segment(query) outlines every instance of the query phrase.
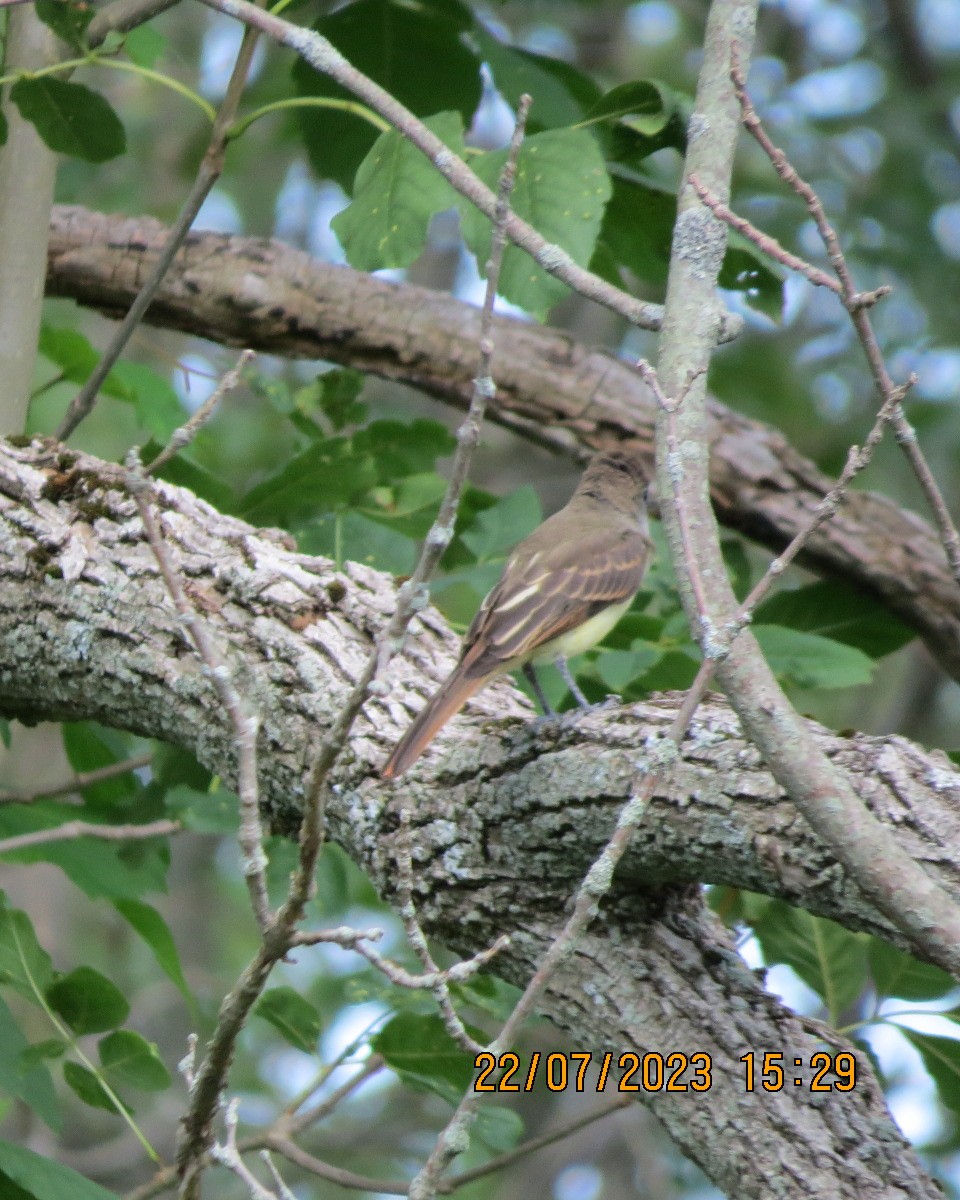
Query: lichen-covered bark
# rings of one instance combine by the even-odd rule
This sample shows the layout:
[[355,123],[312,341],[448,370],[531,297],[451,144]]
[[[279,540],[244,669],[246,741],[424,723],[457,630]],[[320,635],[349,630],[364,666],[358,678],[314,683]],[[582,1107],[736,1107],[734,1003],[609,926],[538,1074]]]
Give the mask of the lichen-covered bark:
[[[226,343],[291,357],[325,358],[416,386],[442,399],[467,406],[475,376],[479,311],[444,294],[376,279],[345,267],[324,265],[276,241],[192,232],[148,313],[147,321]],[[493,371],[498,391],[490,409],[494,418],[547,445],[597,448],[632,436],[651,446],[655,405],[646,387],[628,365],[603,352],[580,345],[560,332],[498,317]],[[850,492],[837,515],[814,535],[801,561],[820,573],[846,578],[876,597],[920,633],[943,668],[960,680],[960,596],[935,532],[922,518],[874,492]],[[720,521],[771,547],[782,548],[805,524],[831,483],[812,463],[794,451],[782,433],[710,403],[710,484]],[[114,316],[125,313],[164,241],[166,228],[149,218],[128,219],[59,206],[52,222],[48,277],[48,294],[67,296]]]
[[[739,1056],[748,1049],[773,1050],[804,1060],[834,1035],[788,1013],[744,966],[724,931],[680,880],[724,879],[788,897],[860,929],[885,927],[796,814],[744,739],[729,708],[713,698],[698,713],[674,778],[660,790],[601,915],[545,1001],[545,1010],[570,1031],[577,1048],[711,1054],[713,1085],[708,1093],[641,1094],[685,1151],[731,1196],[922,1197],[939,1195],[893,1124],[864,1057],[854,1093],[811,1094],[806,1086],[776,1094],[745,1091]],[[0,446],[0,709],[25,719],[92,718],[188,747],[211,769],[231,778],[235,751],[215,693],[184,638],[118,468],[53,445]],[[577,725],[526,724],[530,709],[506,681],[481,693],[400,786],[413,799],[418,905],[428,931],[461,952],[473,952],[503,931],[514,939],[497,966],[508,979],[524,980],[558,927],[571,889],[608,831],[672,712],[672,698],[587,717]],[[391,578],[351,563],[341,572],[292,550],[285,538],[221,515],[182,489],[159,483],[163,529],[173,559],[263,719],[260,762],[263,805],[281,829],[294,827],[303,764],[355,676],[396,597]],[[390,696],[371,699],[337,771],[328,803],[329,830],[389,897],[395,872],[397,787],[383,787],[375,771],[415,705],[450,665],[454,639],[430,609],[419,620],[406,653],[390,666]],[[955,896],[958,892],[957,778],[946,759],[896,739],[840,738],[814,727],[813,733],[872,808]]]

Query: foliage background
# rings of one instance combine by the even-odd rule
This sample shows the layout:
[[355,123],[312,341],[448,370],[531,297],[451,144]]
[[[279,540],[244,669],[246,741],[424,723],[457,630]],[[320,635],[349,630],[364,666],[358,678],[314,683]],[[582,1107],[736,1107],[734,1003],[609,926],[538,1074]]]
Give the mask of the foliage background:
[[[100,1073],[135,1107],[137,1122],[166,1157],[182,1089],[168,1080],[192,1029],[208,1029],[220,996],[249,956],[254,936],[237,862],[232,797],[180,755],[160,750],[152,771],[84,790],[82,812],[131,820],[173,813],[189,826],[168,848],[71,845],[5,856],[0,875],[7,897],[0,941],[0,1087],[9,1093],[0,1138],[29,1145],[119,1192],[131,1184],[132,1136],[82,1063],[118,1025],[145,1038],[124,1047],[134,1067]],[[946,0],[870,3],[797,0],[765,7],[750,88],[776,139],[824,197],[862,288],[894,285],[875,320],[895,376],[920,375],[910,413],[948,497],[957,495],[960,293],[960,4]],[[647,107],[627,130],[611,121],[603,149],[618,164],[593,266],[628,277],[640,296],[661,299],[669,244],[669,190],[678,180],[682,102],[695,83],[705,10],[699,3],[502,4],[472,12],[452,2],[404,6],[359,0],[338,10],[293,3],[290,15],[342,37],[344,52],[425,115],[458,111],[476,149],[498,148],[508,134],[519,71],[536,95],[531,133],[571,125],[616,85],[645,79]],[[304,549],[407,572],[437,501],[457,415],[411,391],[315,364],[264,360],[170,474],[248,520],[291,529]],[[235,1078],[246,1123],[262,1124],[313,1077],[316,1039],[325,1062],[378,1029],[391,1065],[344,1104],[322,1134],[326,1158],[370,1176],[403,1177],[427,1150],[465,1067],[441,1045],[427,1002],[397,992],[343,951],[319,948],[284,970],[271,1010],[249,1026]],[[857,936],[765,900],[724,891],[713,898],[727,919],[744,921],[744,954],[775,966],[768,979],[796,1005],[848,1029],[863,1022],[865,1046],[878,1057],[895,1115],[958,1195],[960,1056],[951,1025],[925,1017],[872,1025],[882,1012],[952,1007],[946,981]],[[388,266],[364,240],[369,210],[353,226],[337,213],[364,193],[356,170],[378,131],[333,110],[277,107],[230,145],[226,169],[197,226],[276,237],[341,262],[340,232],[355,265],[477,300],[480,287],[473,253],[483,231],[438,196],[427,240],[402,235]],[[802,708],[835,726],[897,731],[954,750],[958,697],[917,642],[841,588],[792,578],[807,589],[769,602],[760,641]],[[871,423],[875,401],[844,315],[832,297],[796,280],[762,276],[759,292],[728,291],[728,303],[747,317],[747,335],[717,353],[710,386],[725,403],[780,427],[798,448],[830,472]],[[63,158],[57,200],[173,220],[205,147],[208,128],[197,105],[139,73],[82,67],[73,79],[106,96],[124,123],[126,152],[101,162]],[[567,496],[574,469],[490,427],[435,598],[452,621],[465,625],[511,545]],[[705,1197],[715,1194],[694,1168],[677,1160],[649,1117],[631,1111],[472,1188],[509,1196],[546,1179],[558,1200],[634,1194]],[[109,458],[151,438],[162,441],[233,360],[229,351],[144,326],[75,444]],[[578,665],[585,688],[633,695],[690,682],[696,660],[662,556],[631,614],[602,655]],[[182,4],[127,40],[125,60],[154,68],[217,104],[239,39],[236,25]],[[109,330],[108,322],[63,301],[48,302],[28,431],[51,432]],[[8,784],[35,789],[144,749],[133,737],[87,727],[13,729],[4,765]],[[734,206],[793,249],[817,257],[810,221],[751,144],[742,147]],[[537,290],[514,293],[514,311],[543,314],[584,341],[653,357],[654,341],[590,304]],[[391,952],[405,954],[395,923],[341,852],[327,849],[315,920],[387,925]],[[489,1115],[474,1161],[570,1115],[583,1098],[537,1094]],[[261,43],[241,112],[250,113],[319,86],[284,53]],[[59,1008],[2,955],[20,926],[24,909],[38,938],[34,979],[60,972]],[[0,807],[0,837],[79,813],[59,800]],[[886,445],[865,483],[911,506],[919,503],[894,446]],[[481,1026],[506,1003],[506,986],[490,982],[463,999]],[[763,558],[729,538],[729,563],[744,584]],[[282,888],[292,851],[276,838],[270,870]],[[565,1046],[553,1029],[530,1029],[527,1049]],[[429,1045],[429,1070],[411,1071],[412,1055]],[[99,978],[70,973],[93,967],[118,988],[119,1000]],[[649,196],[643,222],[632,205],[641,189]],[[448,116],[437,129],[455,140],[459,122]],[[414,177],[415,210],[426,175]]]

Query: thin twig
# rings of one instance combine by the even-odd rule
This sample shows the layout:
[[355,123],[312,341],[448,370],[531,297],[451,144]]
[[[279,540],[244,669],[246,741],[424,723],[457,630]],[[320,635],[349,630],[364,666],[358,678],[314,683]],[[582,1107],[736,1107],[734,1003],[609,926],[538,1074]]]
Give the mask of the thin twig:
[[[290,1138],[329,1116],[343,1100],[365,1081],[384,1067],[384,1061],[380,1055],[371,1055],[362,1068],[344,1084],[312,1109],[296,1115],[285,1109],[271,1129],[240,1139],[237,1144],[241,1154],[270,1147],[270,1137],[275,1133]],[[149,1181],[125,1194],[124,1200],[149,1200],[176,1186],[178,1177],[176,1166],[166,1166],[158,1171]],[[193,1068],[192,1062],[188,1074],[188,1086],[192,1086]],[[315,1086],[320,1086],[328,1076],[328,1072]]]
[[279,1200],[277,1194],[260,1183],[247,1168],[237,1147],[236,1135],[238,1120],[237,1110],[239,1101],[233,1098],[228,1104],[225,1115],[225,1125],[227,1133],[226,1141],[222,1144],[216,1143],[210,1147],[210,1157],[228,1169],[241,1180],[253,1200]]
[[268,1151],[262,1150],[259,1156],[266,1166],[272,1177],[277,1193],[279,1200],[297,1200],[294,1194],[285,1183],[279,1173]]
[[101,387],[148,309],[205,200],[222,174],[229,132],[235,118],[246,82],[259,34],[248,26],[244,32],[224,98],[216,115],[207,148],[194,181],[162,250],[131,306],[120,323],[93,372],[71,402],[56,432],[57,439],[65,440],[94,407]]
[[[292,1113],[286,1109],[278,1119],[275,1126],[291,1136],[298,1134],[310,1127],[319,1124],[329,1116],[361,1085],[384,1069],[385,1061],[380,1054],[372,1054],[358,1071],[328,1096],[310,1108],[304,1108],[302,1112]],[[258,1140],[254,1137],[249,1140],[252,1146]]]
[[60,783],[35,790],[10,790],[0,791],[0,804],[27,804],[80,791],[88,787],[149,766],[153,759],[153,752],[149,751],[87,772],[78,772]]
[[620,1110],[637,1103],[631,1095],[622,1095],[612,1101],[527,1141],[513,1149],[491,1159],[477,1167],[454,1174],[441,1190],[446,1193],[450,1193],[480,1178],[509,1166],[536,1151],[571,1137],[585,1127],[594,1124]]
[[[424,581],[439,560],[452,538],[457,507],[468,472],[470,459],[478,441],[487,404],[496,394],[490,368],[494,351],[493,318],[496,295],[506,243],[505,229],[531,98],[524,93],[520,99],[507,158],[499,178],[490,253],[485,269],[486,283],[479,338],[479,362],[468,414],[458,431],[458,449],[446,495],[434,527],[438,537],[427,539],[418,566]],[[426,937],[418,921],[414,899],[409,810],[405,805],[401,814],[402,834],[399,843],[398,909],[408,938],[425,971],[435,977],[434,995],[446,1029],[453,1039],[470,1053],[478,1053],[482,1048],[468,1033],[450,997],[448,983],[452,976],[439,970],[430,952]],[[510,943],[508,938],[500,938],[486,955],[487,959]]]
[[[869,293],[858,293],[836,232],[827,217],[823,204],[814,188],[798,174],[782,150],[774,144],[765,130],[746,89],[745,79],[737,54],[733,54],[730,72],[745,127],[763,149],[780,178],[803,200],[815,224],[840,285],[839,293],[852,321],[864,352],[878,393],[884,402],[896,394],[898,387],[890,376],[867,310],[882,289]],[[933,516],[954,578],[960,584],[960,537],[940,488],[918,443],[915,432],[900,404],[894,403],[890,418],[896,437],[918,482]]]
[[[563,928],[550,945],[511,1013],[488,1050],[497,1057],[510,1046],[553,976],[572,953],[577,943],[598,913],[600,902],[612,884],[614,873],[646,811],[656,783],[663,771],[672,765],[677,756],[676,743],[668,738],[649,748],[650,758],[658,763],[645,777],[640,789],[623,804],[614,832],[586,874],[573,900],[572,911]],[[454,1113],[441,1132],[427,1160],[410,1185],[409,1194],[412,1200],[432,1200],[444,1187],[442,1176],[453,1159],[461,1151],[469,1129],[476,1117],[482,1096],[471,1088],[462,1097]]]
[[700,198],[720,220],[750,239],[763,253],[803,276],[816,286],[825,287],[837,293],[841,292],[841,286],[836,278],[787,250],[771,235],[764,233],[746,219],[737,215],[718,197],[703,185],[696,173],[692,173],[688,181]]
[[151,506],[153,487],[135,464],[131,465],[129,480],[148,542],[159,567],[166,589],[213,684],[229,717],[234,732],[238,761],[237,773],[240,804],[239,840],[242,854],[242,867],[255,917],[262,935],[270,925],[271,916],[265,874],[267,861],[263,846],[263,831],[260,819],[257,756],[258,717],[249,707],[237,688],[230,668],[196,609],[187,597],[180,576],[171,563],[163,537]]
[[[403,922],[407,937],[425,972],[440,974],[429,948],[428,941],[419,921],[414,900],[411,827],[409,808],[405,802],[401,810],[401,822],[397,837],[398,871],[396,908]],[[434,990],[434,997],[447,1032],[466,1052],[475,1055],[485,1048],[472,1038],[458,1014],[449,991],[450,976],[439,980]],[[506,948],[510,941],[509,937],[501,936],[494,948]]]
[[146,475],[154,474],[192,441],[206,422],[212,417],[221,400],[240,385],[243,370],[255,357],[253,350],[245,349],[241,354],[236,364],[223,375],[214,391],[198,408],[189,420],[175,430],[171,436],[166,447],[143,469]]
[[[315,887],[314,876],[324,834],[325,816],[324,807],[326,779],[345,743],[353,723],[370,693],[384,690],[385,685],[375,678],[399,647],[404,630],[415,612],[426,604],[425,580],[450,539],[474,439],[470,427],[461,434],[453,471],[438,517],[431,528],[411,579],[401,588],[395,613],[379,635],[377,642],[352,690],[315,753],[305,781],[299,842],[299,859],[285,900],[265,934],[260,948],[222,1005],[216,1028],[198,1072],[177,1153],[177,1166],[181,1181],[181,1196],[195,1197],[203,1153],[211,1142],[210,1130],[238,1035],[276,962],[296,943],[296,931]],[[483,413],[490,385],[489,374],[476,385],[470,414]],[[519,137],[524,128],[518,115]],[[254,7],[251,12],[265,16]],[[470,426],[470,415],[463,425]]]
[[171,820],[159,820],[152,823],[120,825],[104,825],[77,820],[50,829],[33,831],[0,840],[0,855],[42,844],[73,840],[85,837],[92,837],[109,841],[125,841],[138,840],[177,833],[182,827],[179,821]]
[[[468,959],[456,963],[449,968],[441,969],[432,963],[425,974],[416,974],[375,951],[369,943],[382,940],[383,931],[379,929],[360,931],[346,926],[328,930],[296,932],[291,939],[291,946],[307,946],[321,944],[335,944],[358,953],[396,985],[408,989],[432,990],[468,980],[486,965],[510,943],[505,935],[498,938],[491,946]],[[469,1048],[474,1053],[484,1048],[471,1042]]]
[[[704,658],[663,740],[679,754],[679,746],[698,707],[709,687],[720,663],[726,656],[740,632],[749,624],[756,609],[819,527],[835,515],[851,482],[868,465],[889,421],[891,408],[902,399],[901,393],[911,386],[912,379],[882,406],[862,447],[851,446],[844,469],[835,484],[819,503],[806,524],[794,537],[781,554],[772,560],[764,574],[751,590],[732,617],[720,631],[704,631],[703,642]],[[660,406],[669,413],[677,404],[664,395],[656,372],[646,360],[640,360],[636,367]],[[649,800],[660,775],[658,771],[646,774],[638,790],[645,801]]]

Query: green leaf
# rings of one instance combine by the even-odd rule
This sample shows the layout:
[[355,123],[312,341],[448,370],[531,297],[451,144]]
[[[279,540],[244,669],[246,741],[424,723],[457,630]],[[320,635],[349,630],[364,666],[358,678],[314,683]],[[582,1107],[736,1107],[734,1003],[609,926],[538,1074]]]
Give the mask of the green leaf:
[[581,126],[596,126],[609,160],[636,169],[651,153],[670,146],[682,153],[686,148],[686,133],[691,105],[687,97],[679,95],[658,80],[642,79],[618,85],[600,99],[584,116]]
[[938,967],[921,962],[878,938],[872,938],[869,945],[868,956],[870,969],[878,994],[882,997],[894,996],[911,1001],[927,1001],[940,998],[956,986],[951,976]]
[[435,1092],[453,1104],[457,1103],[473,1081],[473,1060],[450,1037],[438,1016],[401,1013],[390,1020],[372,1042],[374,1051],[382,1055],[392,1069],[414,1087]]
[[[535,135],[525,140],[518,159],[516,183],[511,199],[512,210],[536,228],[549,242],[558,244],[579,264],[585,266],[592,256],[611,187],[602,155],[592,135],[582,130],[560,129]],[[507,246],[498,287],[499,294],[541,319],[569,291],[564,283],[550,275],[519,248]],[[462,198],[458,199],[464,239],[480,264],[485,263],[490,251],[491,222]],[[476,174],[495,191],[507,150],[481,155],[471,163]]]
[[[749,591],[752,578],[752,568],[743,542],[738,538],[724,538],[721,543],[721,547],[724,563],[727,569],[731,585],[738,600],[742,602],[745,598]],[[790,622],[781,622],[786,625]]]
[[891,614],[873,598],[842,581],[823,581],[778,593],[759,605],[754,618],[756,623],[777,625],[820,635],[857,648],[874,660],[898,650],[915,636],[915,632]]
[[174,940],[167,924],[159,912],[149,904],[133,899],[121,899],[114,902],[116,909],[148,945],[160,967],[176,986],[189,1004],[194,1005],[194,999],[185,979]]
[[661,131],[669,119],[674,107],[671,90],[657,81],[643,79],[620,84],[607,93],[585,114],[582,124],[589,125],[605,121],[621,121],[627,126],[650,137]]
[[119,1200],[117,1194],[93,1183],[71,1169],[33,1152],[21,1146],[0,1140],[0,1173],[35,1200]]
[[[92,722],[63,723],[61,730],[65,750],[71,766],[80,775],[107,767],[111,767],[129,757],[131,748],[128,738],[117,742],[115,732],[103,730]],[[98,812],[117,812],[140,788],[135,774],[131,771],[86,786],[81,793],[88,804]]]
[[533,101],[527,128],[531,134],[543,129],[575,125],[598,100],[600,91],[589,77],[563,61],[503,44],[479,24],[471,35],[493,76],[497,89],[514,109],[522,94],[529,94]]
[[187,419],[187,413],[170,381],[145,364],[121,360],[114,366],[109,377],[111,384],[110,394],[133,405],[139,422],[159,443],[166,444],[172,433]]
[[37,78],[20,78],[11,87],[10,96],[24,119],[32,123],[47,146],[54,151],[95,163],[103,162],[122,154],[126,148],[126,138],[123,126],[113,109],[103,96],[82,85],[64,81],[51,76]]
[[338,437],[324,440],[310,446],[292,459],[276,474],[252,488],[240,502],[239,513],[249,520],[261,523],[291,521],[301,515],[330,511],[341,505],[353,503],[378,482],[376,466],[369,455],[356,452],[350,439]]
[[298,530],[298,542],[302,553],[327,556],[340,564],[347,559],[363,563],[397,575],[411,574],[416,562],[418,547],[416,541],[406,534],[396,530],[379,518],[373,519],[362,512],[350,510],[326,513],[312,519],[302,530]]
[[165,790],[183,784],[205,794],[209,792],[213,778],[210,771],[199,764],[193,754],[184,748],[162,743],[155,744],[152,766],[153,779]]
[[[221,512],[234,513],[237,500],[233,487],[220,477],[198,463],[186,451],[179,454],[165,464],[158,472],[160,478],[189,489]],[[166,443],[166,438],[157,443],[151,439],[151,443],[144,448],[144,462],[156,455]]]
[[109,979],[88,966],[81,966],[62,976],[48,987],[45,994],[49,1005],[76,1034],[88,1034],[114,1029],[125,1021],[129,1013],[129,1004],[123,995]]
[[451,983],[450,990],[452,995],[463,1002],[471,1004],[494,1017],[501,1024],[507,1019],[516,1006],[521,994],[519,989],[499,977],[485,972],[481,972],[460,983]]
[[542,519],[542,511],[538,495],[532,486],[526,485],[509,494],[478,514],[470,528],[461,534],[461,539],[474,555],[477,561],[484,562],[496,557],[503,557],[507,551],[539,525]]
[[[160,444],[165,444],[173,430],[185,420],[186,413],[170,382],[145,364],[121,361],[110,371],[102,387],[103,394],[133,405],[137,411],[140,424],[155,436]],[[56,364],[67,381],[82,385],[87,380],[99,361],[99,353],[84,335],[73,329],[43,324],[40,335],[39,350],[50,361]]]
[[813,634],[770,624],[753,624],[752,629],[771,668],[780,679],[802,688],[844,688],[868,683],[872,677],[873,662],[866,654],[854,647]]
[[510,1109],[496,1105],[483,1105],[477,1115],[477,1119],[472,1131],[476,1138],[494,1154],[502,1154],[512,1149],[519,1143],[524,1131],[524,1123],[519,1114]]
[[[456,203],[457,193],[432,164],[410,141],[393,129],[380,135],[358,169],[353,189],[353,202],[333,218],[331,225],[344,248],[349,264],[357,269],[367,271],[390,267],[407,267],[423,252],[430,220],[434,214],[451,207]],[[457,155],[463,156],[463,123],[459,113],[446,112],[427,119],[424,123]]]
[[85,32],[94,14],[92,6],[86,3],[79,3],[74,0],[36,0],[35,9],[37,16],[55,32],[68,46],[77,51],[85,51]]
[[152,68],[165,52],[168,40],[150,24],[143,24],[125,33],[123,47],[131,61],[140,67]]
[[936,1083],[940,1100],[948,1108],[956,1114],[960,1114],[960,1040],[922,1033],[898,1024],[899,1030],[920,1054],[926,1069]]
[[[640,180],[613,175],[612,196],[606,207],[593,262],[602,255],[608,260],[626,268],[641,280],[658,288],[665,286],[669,262],[673,228],[676,218],[676,198],[674,193]],[[742,244],[731,234],[720,276],[721,287],[747,292],[751,304],[777,318],[782,308],[783,282],[773,265],[747,243]]]
[[753,927],[761,946],[767,963],[783,963],[791,967],[803,981],[822,998],[827,1007],[832,1025],[836,1024],[845,1010],[860,996],[867,982],[866,935],[850,932],[837,924],[777,900],[767,905],[760,920]]
[[0,146],[2,146],[6,143],[9,129],[7,119],[4,113],[0,110]]
[[456,447],[456,440],[441,422],[420,418],[410,422],[391,420],[377,420],[358,431],[352,440],[355,453],[370,455],[375,461],[378,469],[377,484],[392,484],[406,476],[432,470],[438,458],[452,453]]
[[[357,69],[373,79],[419,117],[450,111],[458,112],[468,127],[482,94],[479,58],[463,44],[457,24],[440,14],[389,0],[358,0],[318,20],[313,28],[331,41]],[[334,179],[348,191],[360,163],[378,137],[378,130],[361,116],[337,110],[312,107],[296,110],[312,167],[320,176]],[[328,97],[355,102],[353,96],[299,58],[292,69],[295,89],[299,96]]]
[[35,1004],[40,1004],[45,990],[53,980],[53,969],[49,955],[40,946],[27,913],[9,907],[5,895],[0,891],[0,984],[5,984]]
[[412,536],[424,536],[437,512],[447,487],[447,480],[433,471],[423,471],[410,474],[400,479],[390,491],[388,499],[379,510],[365,509],[370,515],[388,521],[393,528],[398,528]]
[[625,692],[628,698],[654,691],[682,690],[688,688],[693,681],[699,668],[699,660],[694,655],[696,650],[692,647],[690,652],[678,649],[665,651],[652,667],[636,680]]
[[720,288],[742,292],[752,307],[768,316],[773,321],[780,321],[783,309],[783,278],[778,267],[771,260],[760,254],[749,240],[735,230],[728,230],[728,245],[718,278]]
[[63,1065],[64,1080],[74,1093],[86,1104],[91,1107],[105,1110],[117,1114],[117,1104],[105,1089],[96,1074],[81,1064],[68,1060]]
[[613,649],[604,649],[597,657],[594,667],[598,678],[605,687],[615,694],[623,694],[628,686],[639,680],[663,658],[665,652],[662,647],[647,645],[628,651]]
[[49,1071],[40,1059],[42,1055],[30,1053],[40,1048],[30,1046],[14,1019],[4,1000],[0,996],[0,1089],[18,1098],[35,1112],[55,1132],[61,1132],[62,1120]]
[[166,796],[167,809],[173,819],[180,821],[184,828],[200,834],[235,834],[239,824],[239,802],[237,796],[226,787],[219,787],[214,791],[201,791],[185,785],[177,785],[169,790]]
[[676,219],[676,196],[664,189],[635,180],[627,180],[614,175],[611,180],[612,194],[606,207],[598,241],[598,249],[605,248],[612,261],[625,267],[641,280],[657,287],[665,286],[669,261],[673,226]]
[[133,1030],[116,1030],[100,1040],[98,1047],[99,1059],[112,1088],[127,1086],[144,1091],[162,1091],[170,1085],[171,1077],[159,1054],[156,1046]]
[[280,985],[265,992],[254,1011],[277,1029],[287,1041],[299,1049],[309,1054],[316,1053],[317,1042],[322,1031],[322,1023],[319,1011],[293,988]]
[[366,406],[358,401],[366,383],[366,377],[360,372],[346,367],[329,371],[317,377],[315,384],[318,390],[317,401],[320,409],[331,423],[334,431],[339,432],[349,425],[358,423],[365,419]]
[[44,323],[41,328],[38,347],[41,354],[59,367],[65,379],[78,384],[84,383],[97,364],[98,354],[87,338],[77,331],[70,328],[52,326]]
[[70,1048],[68,1044],[55,1036],[30,1045],[20,1055],[21,1063],[31,1065],[49,1060],[61,1058]]

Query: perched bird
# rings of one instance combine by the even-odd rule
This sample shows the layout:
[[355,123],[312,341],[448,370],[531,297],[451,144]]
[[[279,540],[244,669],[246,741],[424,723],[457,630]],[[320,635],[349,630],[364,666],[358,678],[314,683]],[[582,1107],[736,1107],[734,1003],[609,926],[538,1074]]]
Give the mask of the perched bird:
[[522,667],[545,711],[551,712],[533,669],[534,664],[554,661],[581,707],[590,707],[568,670],[566,657],[585,651],[601,640],[627,610],[643,578],[651,548],[645,502],[645,476],[638,458],[622,449],[596,455],[589,463],[570,502],[515,547],[496,586],[488,593],[464,638],[459,663],[402,737],[381,772],[389,780],[405,772],[422,753],[436,733],[473,695],[497,675]]

